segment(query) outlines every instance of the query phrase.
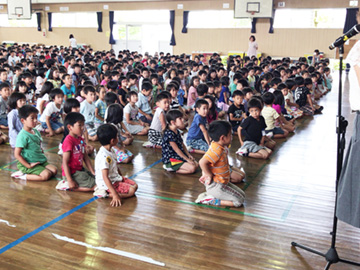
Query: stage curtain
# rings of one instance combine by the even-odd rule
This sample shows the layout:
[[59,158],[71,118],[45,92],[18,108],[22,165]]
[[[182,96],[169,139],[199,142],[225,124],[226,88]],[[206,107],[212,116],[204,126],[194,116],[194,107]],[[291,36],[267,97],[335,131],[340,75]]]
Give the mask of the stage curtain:
[[102,27],[102,22],[103,16],[102,12],[97,12],[97,18],[98,26],[98,30],[96,31],[100,32],[103,32]]
[[113,37],[113,33],[114,17],[114,11],[109,11],[109,19],[110,33],[109,44],[114,44],[116,43]]
[[39,12],[36,13],[37,19],[37,30],[40,31],[41,31],[41,13]]
[[174,32],[175,18],[175,10],[170,10],[170,25],[172,33],[171,36],[170,44],[171,46],[175,46],[176,45]]
[[51,33],[52,29],[52,12],[48,12],[48,24],[49,26],[48,31],[50,31]]
[[183,24],[182,33],[187,33],[187,27],[188,21],[189,11],[183,11]]
[[343,32],[344,33],[348,32],[353,26],[357,24],[356,18],[356,14],[359,10],[359,8],[347,8],[347,10],[345,22]]
[[252,21],[252,22],[251,25],[252,23],[251,33],[256,33],[256,26],[257,18],[253,18]]

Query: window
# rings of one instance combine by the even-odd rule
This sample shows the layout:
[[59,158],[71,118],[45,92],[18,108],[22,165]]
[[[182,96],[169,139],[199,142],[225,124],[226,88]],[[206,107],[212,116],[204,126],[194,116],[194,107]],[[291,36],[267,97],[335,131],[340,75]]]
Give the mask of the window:
[[343,28],[345,20],[346,14],[346,9],[277,9],[275,13],[274,28],[339,28]]
[[32,14],[32,18],[29,20],[8,20],[8,14],[0,14],[0,27],[37,27],[37,18],[36,14]]
[[127,11],[115,11],[114,14],[114,21],[119,24],[154,24],[165,23],[169,24],[170,17],[170,13],[169,10],[129,10]]
[[96,12],[71,12],[69,13],[53,13],[52,16],[52,27],[68,27],[87,28],[97,28],[98,26],[97,21],[97,17]]
[[251,28],[251,21],[249,18],[241,19],[234,19],[234,10],[209,10],[207,11],[189,11],[189,17],[188,28],[246,28]]

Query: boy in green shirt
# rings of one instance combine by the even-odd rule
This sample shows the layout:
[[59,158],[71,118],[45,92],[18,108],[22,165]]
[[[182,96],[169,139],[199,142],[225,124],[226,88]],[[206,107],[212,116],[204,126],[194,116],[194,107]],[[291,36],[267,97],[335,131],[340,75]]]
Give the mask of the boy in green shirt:
[[19,116],[24,128],[19,133],[16,139],[16,143],[14,153],[15,158],[19,161],[17,165],[19,171],[10,176],[24,180],[39,181],[45,181],[56,175],[58,169],[53,165],[49,164],[41,146],[42,139],[40,133],[35,129],[34,129],[37,124],[38,109],[30,105],[25,105],[19,109]]

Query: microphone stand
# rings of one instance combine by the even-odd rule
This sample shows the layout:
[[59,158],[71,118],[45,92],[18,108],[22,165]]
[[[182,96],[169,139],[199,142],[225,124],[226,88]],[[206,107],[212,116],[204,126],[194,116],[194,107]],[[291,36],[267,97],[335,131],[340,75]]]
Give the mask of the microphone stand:
[[336,216],[336,212],[338,195],[338,185],[342,168],[343,160],[345,145],[345,138],[346,128],[348,124],[347,120],[342,116],[342,80],[343,58],[344,48],[343,44],[339,46],[340,69],[339,70],[339,83],[338,104],[337,127],[336,131],[337,133],[337,172],[336,179],[335,202],[333,222],[333,229],[330,233],[332,237],[331,246],[327,253],[323,253],[314,249],[308,247],[295,242],[291,242],[292,247],[297,247],[318,255],[323,257],[326,259],[327,263],[324,269],[326,270],[330,269],[330,266],[339,262],[352,265],[359,266],[360,268],[360,263],[355,262],[347,260],[341,259],[338,254],[335,246],[336,244],[337,224],[338,220]]

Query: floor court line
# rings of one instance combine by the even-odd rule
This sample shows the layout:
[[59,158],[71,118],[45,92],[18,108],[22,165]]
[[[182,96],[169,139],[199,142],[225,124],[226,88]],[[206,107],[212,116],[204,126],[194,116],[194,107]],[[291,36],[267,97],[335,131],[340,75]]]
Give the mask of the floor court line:
[[[0,254],[1,254],[15,246],[19,244],[33,236],[56,223],[61,220],[75,212],[94,201],[99,198],[95,196],[90,199],[72,209],[56,218],[25,235],[0,249]],[[146,167],[140,171],[129,177],[129,178],[133,178],[146,171],[161,162],[161,160],[159,160],[154,163]],[[4,168],[6,169],[4,170],[12,170],[10,169]]]

